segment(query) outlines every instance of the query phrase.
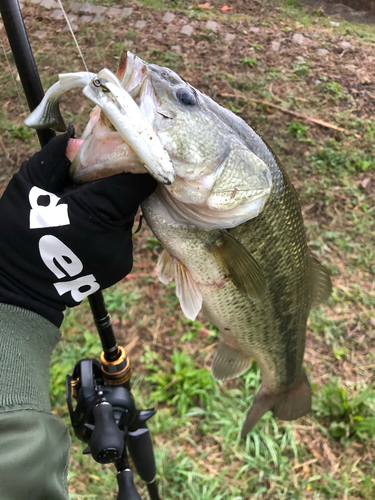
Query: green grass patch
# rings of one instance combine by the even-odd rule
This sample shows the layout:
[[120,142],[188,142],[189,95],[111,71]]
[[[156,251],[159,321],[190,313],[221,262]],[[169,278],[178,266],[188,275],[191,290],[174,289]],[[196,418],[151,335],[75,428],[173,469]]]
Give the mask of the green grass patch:
[[217,389],[216,384],[209,371],[204,368],[199,368],[193,358],[187,354],[186,350],[180,351],[175,348],[170,358],[172,365],[170,371],[159,359],[155,359],[154,354],[148,349],[146,349],[142,361],[149,374],[145,379],[152,384],[153,390],[150,396],[153,401],[166,401],[175,408],[179,416],[185,415],[189,408],[199,405],[208,408],[211,406],[211,401]]
[[329,430],[332,436],[335,438],[347,441],[350,438],[356,437],[362,440],[372,439],[375,432],[375,386],[359,387],[353,395],[344,387],[340,379],[334,379],[324,386],[320,388],[314,399],[314,413],[316,417],[330,420]]
[[172,51],[168,50],[164,51],[157,49],[152,49],[150,55],[151,61],[156,64],[167,67],[175,71],[180,70],[184,64],[184,60],[182,55]]
[[314,172],[330,177],[341,177],[371,170],[375,170],[375,156],[369,151],[363,151],[359,149],[351,148],[347,148],[343,149],[342,145],[334,140],[329,139],[322,148],[308,156],[309,163],[312,167]]

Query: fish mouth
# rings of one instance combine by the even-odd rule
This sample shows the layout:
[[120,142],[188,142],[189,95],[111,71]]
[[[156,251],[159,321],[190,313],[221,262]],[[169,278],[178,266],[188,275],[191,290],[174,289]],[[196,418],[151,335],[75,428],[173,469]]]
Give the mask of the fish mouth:
[[[76,141],[70,152],[71,156],[75,154],[70,173],[74,182],[82,183],[124,172],[137,173],[152,173],[137,156],[130,145],[121,136],[109,119],[97,105],[91,112],[89,121],[80,140]],[[121,55],[119,66],[116,75],[122,86],[133,99],[138,106],[141,112],[148,120],[156,132],[162,115],[157,111],[160,106],[159,100],[155,92],[150,78],[147,73],[147,63],[130,52]],[[166,177],[161,181],[168,185],[174,180]]]
[[[265,162],[244,145],[240,138],[232,136],[220,146],[218,152],[196,158],[179,154],[179,150],[169,146],[174,142],[168,138],[179,123],[179,116],[163,97],[168,87],[173,86],[179,75],[168,75],[168,70],[146,62],[129,52],[122,56],[116,76],[107,70],[102,70],[84,89],[84,95],[97,104],[93,110],[81,140],[81,144],[71,166],[71,176],[77,184],[125,172],[136,173],[151,173],[162,185],[158,192],[178,220],[192,224],[204,230],[234,227],[258,215],[264,208],[272,187],[271,171]],[[143,134],[144,130],[136,127],[137,119],[147,124],[146,142],[142,141],[139,150],[135,148],[137,134]],[[227,183],[227,169],[235,170],[233,176],[234,182]],[[168,161],[168,169],[164,169],[160,161],[164,152]],[[148,152],[158,151],[155,162],[149,161]],[[106,98],[102,88],[106,89],[112,100]],[[163,80],[167,74],[169,80],[166,85]],[[154,136],[154,143],[147,140]],[[154,147],[157,141],[161,149]]]

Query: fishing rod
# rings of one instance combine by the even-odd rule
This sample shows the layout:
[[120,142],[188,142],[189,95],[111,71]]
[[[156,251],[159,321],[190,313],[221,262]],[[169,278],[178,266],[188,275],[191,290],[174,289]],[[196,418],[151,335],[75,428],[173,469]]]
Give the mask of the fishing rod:
[[[68,405],[74,432],[78,438],[89,445],[83,453],[90,453],[98,463],[114,463],[118,472],[117,479],[119,490],[117,500],[142,500],[134,485],[133,476],[129,466],[128,451],[139,475],[146,483],[151,500],[160,500],[156,479],[156,468],[151,439],[146,422],[150,418],[156,413],[156,409],[146,410],[137,410],[130,389],[131,366],[125,351],[116,341],[102,292],[100,290],[88,297],[95,324],[99,334],[103,350],[100,358],[101,363],[93,359],[84,359],[77,363],[71,376],[67,375],[66,392]],[[21,82],[31,113],[43,99],[44,93],[40,78],[23,20],[18,0],[0,0],[0,11]],[[52,129],[37,130],[40,145],[45,146],[56,134]],[[76,399],[76,405],[73,409],[72,398]]]

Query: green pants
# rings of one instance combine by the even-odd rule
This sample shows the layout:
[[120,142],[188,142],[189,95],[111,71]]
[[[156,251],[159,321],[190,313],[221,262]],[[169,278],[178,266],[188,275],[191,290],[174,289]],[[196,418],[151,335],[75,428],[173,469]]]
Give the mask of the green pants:
[[0,413],[0,500],[67,500],[68,496],[67,476],[70,442],[68,430],[62,420],[53,415],[34,410],[19,410]]
[[49,364],[52,351],[61,336],[59,330],[47,320],[32,312],[0,303],[0,500],[68,500],[67,470],[69,458],[70,440],[68,430],[62,420],[50,413],[49,390]]

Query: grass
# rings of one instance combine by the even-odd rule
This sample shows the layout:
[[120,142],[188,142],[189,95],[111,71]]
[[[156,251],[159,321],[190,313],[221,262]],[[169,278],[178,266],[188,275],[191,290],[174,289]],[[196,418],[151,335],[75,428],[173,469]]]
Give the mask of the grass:
[[316,417],[326,419],[330,421],[329,431],[334,438],[348,442],[349,439],[354,437],[363,440],[372,440],[375,432],[375,418],[374,414],[375,406],[375,394],[373,386],[361,387],[350,387],[355,390],[354,396],[351,396],[348,389],[344,387],[340,379],[334,379],[328,384],[322,387],[318,397],[316,398],[314,410]]
[[[170,357],[173,366],[171,372],[168,373],[157,364],[148,362],[152,352],[148,349],[141,360],[145,368],[149,373],[145,379],[151,383],[153,390],[150,395],[151,400],[158,402],[165,401],[172,407],[176,409],[177,415],[181,416],[187,413],[188,409],[197,405],[210,409],[211,397],[216,392],[216,385],[209,371],[204,368],[199,368],[193,358],[187,354],[186,350],[181,351],[174,349]],[[160,360],[153,358],[154,362]]]
[[155,48],[151,50],[151,62],[159,65],[168,67],[173,70],[177,71],[181,69],[183,65],[183,59],[182,55],[172,51],[163,51]]

